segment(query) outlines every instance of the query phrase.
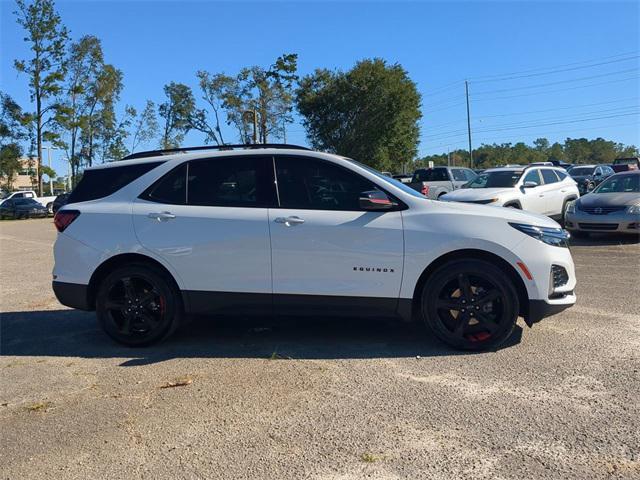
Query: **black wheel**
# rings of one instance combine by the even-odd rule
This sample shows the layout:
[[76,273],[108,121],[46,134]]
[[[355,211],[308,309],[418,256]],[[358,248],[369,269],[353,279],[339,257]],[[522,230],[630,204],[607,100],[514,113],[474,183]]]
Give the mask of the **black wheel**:
[[54,213],[53,210],[53,203],[51,202],[46,205],[47,213],[47,215],[52,215]]
[[572,201],[570,200],[565,200],[563,203],[561,212],[560,225],[564,226],[565,225],[565,221],[566,211],[568,204]]
[[130,346],[146,346],[157,342],[169,336],[179,325],[183,315],[183,307],[180,295],[176,285],[165,273],[151,266],[135,264],[116,269],[105,278],[99,288],[96,300],[96,312],[99,323],[109,336],[118,342]]
[[519,310],[518,296],[512,281],[502,270],[485,261],[469,259],[452,261],[442,266],[431,275],[422,290],[421,307],[423,319],[438,338],[456,348],[467,350],[483,350],[497,347],[509,338],[515,327]]

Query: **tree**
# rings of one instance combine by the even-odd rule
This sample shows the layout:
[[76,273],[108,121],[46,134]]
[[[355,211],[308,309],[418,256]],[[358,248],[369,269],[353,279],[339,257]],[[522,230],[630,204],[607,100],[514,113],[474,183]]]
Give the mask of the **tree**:
[[10,96],[0,92],[0,178],[3,178],[7,189],[11,190],[16,177],[21,168],[20,158],[23,153],[21,143],[28,138],[28,132],[27,127],[30,123],[30,116],[22,111],[22,109]]
[[145,108],[138,114],[134,107],[128,107],[132,119],[131,123],[133,128],[131,147],[129,152],[134,152],[139,145],[149,142],[157,136],[159,127],[157,122],[155,106],[154,102],[147,100]]
[[159,106],[159,115],[164,118],[164,124],[161,142],[161,147],[165,149],[179,147],[183,140],[186,133],[191,129],[193,116],[195,111],[195,100],[191,89],[186,85],[179,83],[172,82],[164,86],[164,90],[167,100]]
[[92,83],[88,86],[89,102],[86,114],[86,120],[83,124],[81,135],[81,160],[88,166],[92,166],[97,149],[105,148],[101,143],[108,143],[115,134],[118,123],[116,119],[115,106],[123,86],[123,73],[111,64],[104,64]]
[[222,97],[223,101],[223,106],[227,115],[227,123],[235,125],[238,131],[241,142],[247,142],[249,138],[250,127],[254,114],[257,120],[257,142],[262,143],[267,143],[270,136],[281,138],[285,136],[286,124],[292,122],[292,114],[294,95],[293,87],[298,78],[296,73],[297,69],[297,54],[284,54],[276,59],[276,62],[267,69],[259,66],[254,66],[242,69],[238,75],[234,78],[222,76],[219,81],[223,83]]
[[399,64],[389,65],[381,59],[359,61],[349,72],[331,72],[327,70],[317,70],[314,74],[304,77],[297,92],[297,106],[311,144],[316,148],[352,157],[381,170],[398,171],[404,162],[410,162],[416,154],[419,135],[420,97],[415,84]]
[[60,93],[65,70],[64,61],[65,48],[68,36],[67,29],[62,25],[60,17],[55,10],[54,0],[34,0],[28,4],[25,0],[17,0],[17,9],[14,13],[17,17],[17,21],[26,31],[25,41],[29,43],[32,54],[32,58],[25,60],[17,60],[13,63],[19,72],[27,74],[31,93],[31,98],[35,105],[35,112],[33,118],[35,125],[35,136],[37,155],[37,171],[38,193],[42,195],[42,148],[43,140],[55,138],[45,129],[52,118],[52,114],[56,106],[56,102],[47,103]]
[[82,131],[87,129],[91,121],[90,110],[94,102],[92,85],[95,85],[101,72],[104,68],[104,60],[100,40],[94,36],[85,36],[70,45],[67,63],[67,76],[64,91],[64,99],[58,107],[55,119],[57,125],[62,135],[57,145],[66,151],[67,158],[71,166],[71,174],[74,179],[80,167],[81,159],[78,148]]
[[233,88],[234,79],[223,74],[216,74],[212,75],[205,71],[197,71],[197,75],[202,95],[202,99],[207,104],[207,108],[195,110],[190,122],[192,129],[205,133],[205,143],[213,142],[217,145],[224,144],[224,141],[220,125],[221,125],[220,116],[225,104],[225,98],[228,91]]

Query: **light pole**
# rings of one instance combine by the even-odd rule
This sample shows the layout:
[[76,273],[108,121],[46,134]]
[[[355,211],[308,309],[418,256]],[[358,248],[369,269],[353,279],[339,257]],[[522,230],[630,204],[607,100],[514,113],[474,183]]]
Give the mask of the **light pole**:
[[[57,150],[59,151],[63,149],[53,147],[50,145],[42,147],[47,149],[48,165],[48,166],[51,171],[52,167],[51,154],[51,150]],[[53,180],[51,176],[49,176],[50,195],[53,195]]]
[[252,115],[253,119],[253,144],[257,144],[257,113],[255,109],[251,109],[253,110],[247,110],[243,112],[243,115],[250,114]]

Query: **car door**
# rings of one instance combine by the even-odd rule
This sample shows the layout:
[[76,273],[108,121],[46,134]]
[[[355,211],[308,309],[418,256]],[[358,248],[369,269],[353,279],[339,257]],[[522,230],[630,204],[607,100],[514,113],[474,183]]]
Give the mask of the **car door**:
[[[546,213],[546,202],[544,188],[539,169],[534,168],[525,170],[521,184],[521,193],[522,191],[521,203],[523,210],[530,211],[535,213],[544,214]],[[536,183],[535,187],[524,188],[524,186],[527,182]]]
[[544,185],[546,212],[547,215],[560,215],[562,212],[564,198],[564,194],[561,190],[561,186],[558,177],[552,169],[541,169]]
[[375,315],[387,310],[395,310],[400,289],[403,265],[403,236],[401,211],[374,212],[362,210],[359,205],[360,192],[376,189],[376,185],[358,173],[330,161],[306,156],[276,156],[275,161],[279,207],[269,210],[272,251],[274,306],[278,313],[314,312]]
[[271,259],[268,216],[268,207],[276,204],[272,157],[267,156],[247,155],[194,160],[181,164],[147,189],[133,205],[135,231],[141,244],[170,265],[183,283],[183,289],[189,291],[193,311],[205,313],[216,311],[219,306],[271,308]]

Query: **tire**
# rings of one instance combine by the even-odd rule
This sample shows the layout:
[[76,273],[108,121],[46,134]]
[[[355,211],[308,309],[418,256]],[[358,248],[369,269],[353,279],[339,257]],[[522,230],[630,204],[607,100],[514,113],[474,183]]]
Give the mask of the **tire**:
[[568,205],[568,203],[574,200],[564,200],[562,207],[560,221],[559,223],[564,227],[565,223],[566,210]]
[[54,213],[53,210],[53,203],[51,202],[46,205],[47,213],[47,215],[52,215]]
[[115,341],[124,345],[134,347],[148,346],[163,340],[170,336],[180,325],[183,315],[183,306],[180,293],[172,278],[158,268],[144,264],[133,264],[118,268],[108,275],[99,286],[96,298],[96,312],[98,321],[103,330]]
[[515,327],[519,311],[519,301],[516,289],[510,277],[497,267],[487,261],[471,259],[450,261],[439,268],[427,279],[421,293],[421,311],[424,322],[439,339],[452,347],[463,350],[484,350],[497,348],[510,337]]

